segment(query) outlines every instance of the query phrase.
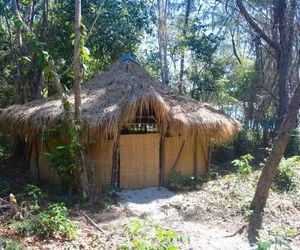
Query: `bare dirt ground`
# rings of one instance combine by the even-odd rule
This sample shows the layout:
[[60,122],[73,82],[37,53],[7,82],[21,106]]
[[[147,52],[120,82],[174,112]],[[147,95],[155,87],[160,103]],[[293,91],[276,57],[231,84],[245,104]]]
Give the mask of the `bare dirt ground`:
[[[40,240],[35,237],[25,237],[17,235],[7,222],[0,212],[0,237],[18,240],[29,249],[117,249],[125,242],[129,240],[123,226],[136,219],[168,229],[181,235],[189,237],[189,242],[179,243],[179,249],[199,249],[218,250],[251,249],[249,241],[254,237],[248,229],[249,223],[249,217],[247,207],[253,195],[258,173],[255,172],[245,180],[238,178],[234,173],[222,176],[201,186],[197,191],[175,193],[163,188],[150,188],[138,190],[126,190],[118,193],[118,202],[114,205],[110,205],[100,208],[98,202],[87,206],[76,204],[69,206],[71,212],[72,220],[78,221],[80,226],[75,239],[68,241],[59,237],[48,240]],[[293,240],[292,249],[300,249],[300,200],[299,193],[291,194],[278,194],[272,191],[263,218],[260,222],[263,229],[279,227],[285,230],[292,229],[297,230],[298,235]],[[0,196],[14,190],[22,192],[18,187],[17,182],[22,185],[27,182],[26,173],[21,171],[19,178],[17,171],[11,170],[11,165],[6,162],[0,166],[0,182],[11,175],[11,182],[8,189],[1,193]],[[86,218],[91,218],[92,222]]]

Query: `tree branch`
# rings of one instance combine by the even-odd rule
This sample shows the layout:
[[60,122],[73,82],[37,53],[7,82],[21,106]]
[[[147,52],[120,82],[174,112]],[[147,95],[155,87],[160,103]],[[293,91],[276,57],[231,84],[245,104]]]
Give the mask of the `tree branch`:
[[236,3],[241,13],[249,24],[261,37],[269,46],[276,50],[280,50],[279,46],[277,42],[272,40],[265,32],[262,28],[258,27],[260,26],[255,22],[246,9],[243,4],[242,0],[236,0]]

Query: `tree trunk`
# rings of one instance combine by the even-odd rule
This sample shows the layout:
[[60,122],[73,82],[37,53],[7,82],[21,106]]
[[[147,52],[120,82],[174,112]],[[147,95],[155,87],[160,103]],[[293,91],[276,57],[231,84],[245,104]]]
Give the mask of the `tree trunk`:
[[270,154],[262,171],[256,190],[255,195],[251,204],[251,209],[252,209],[258,212],[261,212],[265,206],[274,175],[282,157],[289,140],[291,132],[295,125],[300,106],[300,82],[295,91],[291,101],[288,107],[288,110],[281,125],[279,134],[274,143],[271,154]]
[[[184,92],[183,81],[184,70],[185,56],[185,52],[183,49],[181,56],[180,63],[180,67],[179,84],[179,92],[182,93]],[[186,10],[184,23],[183,32],[183,37],[185,40],[187,31],[189,19],[191,6],[191,0],[186,0]]]
[[[278,127],[282,122],[284,116],[286,112],[289,99],[288,86],[288,76],[290,60],[292,46],[293,26],[293,19],[294,11],[288,11],[285,1],[274,1],[274,13],[275,11],[274,25],[278,26],[279,34],[279,43],[280,49],[277,53],[276,59],[277,61],[278,83],[278,93],[279,101],[277,111],[277,121]],[[295,4],[293,0],[292,1],[290,8]],[[290,17],[287,16],[290,15]]]
[[291,52],[293,37],[293,30],[296,0],[291,0],[289,3],[289,7],[287,9],[287,1],[281,0],[273,0],[274,13],[273,22],[274,27],[278,27],[279,39],[276,34],[277,30],[273,30],[273,37],[270,37],[257,23],[250,15],[244,6],[242,0],[236,0],[237,5],[241,13],[253,29],[270,47],[275,53],[277,65],[279,103],[277,109],[277,121],[281,124],[279,133],[273,145],[272,151],[262,171],[253,200],[251,204],[251,208],[258,212],[261,212],[265,206],[274,175],[282,157],[289,140],[291,132],[295,124],[300,106],[300,84],[299,82],[287,110],[288,97],[287,78],[289,69]]
[[[75,109],[75,119],[77,125],[82,125],[81,104],[81,73],[80,50],[80,45],[81,33],[80,29],[81,21],[81,0],[75,0],[75,30],[74,53],[74,83],[73,90],[74,88],[75,105],[74,103]],[[79,177],[83,194],[88,197],[90,196],[90,190],[88,180],[87,170],[85,162],[85,157],[83,149],[79,145],[79,150],[77,158],[77,165],[79,169]],[[83,144],[80,130],[78,136],[81,145]]]
[[[17,34],[16,36],[18,41],[19,49],[15,59],[18,60],[16,73],[17,71],[17,76],[15,81],[15,85],[16,97],[15,101],[17,104],[21,103],[21,82],[22,78],[21,74],[22,64],[21,60],[19,58],[21,57],[23,48],[23,40],[21,30],[18,26],[17,30]],[[13,2],[13,8],[14,14],[17,19],[19,18],[18,2],[15,0]]]
[[81,105],[81,83],[80,85],[81,79],[81,68],[80,55],[79,57],[80,51],[80,45],[81,33],[80,29],[81,17],[81,0],[75,0],[75,31],[74,52],[74,83],[73,90],[74,88],[75,106],[75,118],[77,122],[81,124],[82,120],[81,115],[81,109],[80,111]]
[[160,62],[161,78],[163,83],[168,84],[169,80],[168,66],[167,57],[168,37],[167,26],[167,16],[168,4],[168,0],[157,0],[157,9],[158,29],[158,36],[159,56]]

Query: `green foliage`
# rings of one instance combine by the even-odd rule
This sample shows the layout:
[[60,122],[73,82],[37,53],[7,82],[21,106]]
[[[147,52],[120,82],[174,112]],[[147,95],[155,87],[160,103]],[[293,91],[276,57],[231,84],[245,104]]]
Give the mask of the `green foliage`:
[[229,163],[234,159],[236,158],[233,144],[232,143],[228,143],[228,144],[221,145],[217,145],[212,148],[212,153],[211,157],[212,163],[218,166],[221,165],[225,165],[223,164]]
[[176,171],[172,171],[169,176],[168,179],[168,187],[170,190],[177,191],[187,191],[194,190],[200,187],[203,183],[209,179],[207,176],[200,176],[184,175],[179,172]]
[[300,185],[298,180],[297,180],[295,168],[300,166],[300,158],[299,156],[295,156],[287,159],[283,158],[281,161],[277,171],[273,180],[273,185],[275,189],[281,192],[287,192],[295,190],[299,185]]
[[256,134],[250,129],[244,129],[243,131],[239,133],[237,139],[235,140],[233,144],[234,148],[234,152],[236,156],[240,156],[248,153],[252,153],[256,151],[257,151],[256,136]]
[[290,139],[285,151],[285,157],[290,157],[296,155],[300,155],[300,133],[298,129],[294,129],[291,134]]
[[254,68],[254,61],[249,59],[243,59],[242,64],[236,63],[232,69],[230,70],[229,74],[226,79],[226,82],[224,91],[237,100],[240,101],[244,102],[245,101],[245,97],[247,94],[252,83],[255,71]]
[[[74,119],[70,119],[67,126],[60,125],[54,128],[44,131],[43,136],[43,140],[46,144],[51,141],[59,145],[45,153],[46,158],[51,163],[51,167],[53,167],[60,178],[63,184],[69,186],[73,184],[74,178],[73,174],[75,169],[81,166],[76,166],[76,162],[77,154],[83,147],[80,142],[79,137],[81,126],[77,125]],[[60,138],[57,138],[57,135],[60,135]],[[56,138],[56,140],[52,140]]]
[[68,210],[63,203],[58,204],[54,203],[48,206],[47,210],[40,212],[27,218],[23,221],[19,222],[15,222],[14,225],[16,229],[20,234],[25,235],[35,235],[41,238],[47,238],[52,237],[56,235],[59,235],[63,237],[72,238],[74,237],[78,227],[76,223],[72,222],[68,217]]
[[6,156],[11,154],[13,151],[13,147],[14,149],[13,145],[6,136],[2,136],[0,132],[0,157]]
[[293,237],[297,235],[297,230],[291,229],[287,230],[287,231],[280,228],[276,228],[268,231],[260,230],[260,235],[261,235],[254,249],[259,250],[279,249],[284,250],[292,250],[292,248],[290,244],[292,240]]
[[226,144],[218,146],[214,146],[213,150],[212,151],[212,163],[216,164],[217,165],[226,165],[230,163],[235,159],[243,155],[248,154],[254,154],[258,151],[256,140],[256,135],[252,130],[248,129],[245,129],[239,133],[237,137],[233,142]]
[[252,155],[248,154],[241,156],[240,158],[233,161],[232,162],[233,166],[237,168],[238,173],[241,175],[247,175],[251,173],[252,171],[251,162],[253,161],[254,157]]
[[218,47],[219,42],[221,38],[211,33],[207,35],[206,32],[206,28],[200,24],[200,20],[196,19],[191,26],[186,41],[186,45],[191,52],[195,60],[194,65],[187,70],[187,75],[189,80],[192,84],[194,86],[190,93],[192,97],[198,100],[207,101],[211,100],[213,95],[218,95],[220,90],[219,81],[224,73],[224,65],[220,61],[215,59],[215,54]]
[[177,244],[184,242],[189,242],[189,239],[177,233],[175,233],[170,230],[165,230],[158,226],[150,224],[144,220],[140,220],[136,219],[124,225],[123,227],[127,235],[128,240],[121,244],[121,250],[142,250],[140,249],[148,250],[176,250],[180,249]]
[[29,194],[28,195],[32,197],[35,203],[36,204],[37,204],[44,200],[47,196],[47,194],[40,188],[36,186],[31,184],[27,184],[25,187],[25,191]]
[[18,241],[17,240],[9,239],[5,239],[0,237],[0,249],[7,250],[26,250],[25,246]]
[[[34,2],[34,17],[31,22],[27,16],[31,7],[28,0],[17,1],[19,12],[23,22],[17,19],[9,3],[0,2],[0,64],[2,65],[0,75],[0,104],[7,105],[13,103],[15,95],[14,83],[17,69],[20,68],[22,79],[21,90],[25,92],[25,82],[30,82],[27,92],[27,101],[35,98],[34,91],[39,70],[43,72],[46,80],[42,82],[42,91],[44,96],[55,96],[57,93],[54,79],[48,64],[50,58],[54,60],[63,85],[70,89],[72,88],[73,73],[71,69],[73,58],[74,8],[74,2],[68,1],[49,1],[47,5],[48,13],[47,20],[44,20],[44,6],[38,2]],[[152,32],[151,25],[155,18],[154,3],[144,0],[108,0],[102,1],[93,0],[82,2],[82,27],[81,58],[84,77],[90,77],[98,73],[123,54],[136,51],[143,35]],[[19,47],[17,41],[17,32],[20,28],[22,35],[22,39],[26,49],[22,49],[22,52],[19,56]],[[98,18],[92,30],[90,30],[98,14]],[[24,22],[29,26],[32,33],[25,27]]]

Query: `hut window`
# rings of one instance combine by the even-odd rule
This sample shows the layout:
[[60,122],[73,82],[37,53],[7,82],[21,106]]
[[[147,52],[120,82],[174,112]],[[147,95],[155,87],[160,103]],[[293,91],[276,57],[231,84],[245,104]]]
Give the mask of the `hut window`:
[[157,123],[155,117],[153,116],[137,116],[135,120],[131,123],[124,126],[122,130],[122,134],[138,134],[153,133],[157,133],[158,131]]

